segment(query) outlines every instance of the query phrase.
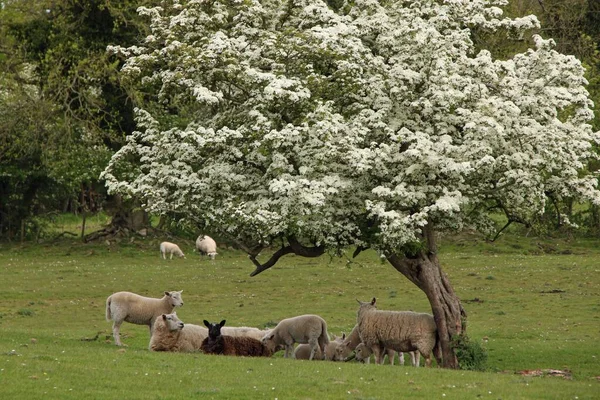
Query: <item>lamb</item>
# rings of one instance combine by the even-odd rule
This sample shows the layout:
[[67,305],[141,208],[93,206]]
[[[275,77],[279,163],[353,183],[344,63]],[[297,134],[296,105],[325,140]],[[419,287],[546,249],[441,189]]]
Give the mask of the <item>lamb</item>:
[[311,350],[309,360],[312,360],[316,354],[317,346],[320,348],[323,358],[325,355],[325,348],[329,341],[327,330],[327,325],[324,319],[317,315],[308,314],[282,320],[273,330],[262,338],[262,343],[268,347],[273,353],[279,345],[285,345],[285,358],[294,357],[293,347],[294,343],[306,343],[310,344]]
[[201,326],[190,324],[184,324],[177,316],[175,312],[171,314],[162,314],[155,322],[149,345],[150,350],[155,351],[184,352],[196,352],[201,350],[202,343],[208,336],[208,330]]
[[196,248],[199,253],[207,255],[213,260],[217,254],[217,246],[215,241],[210,237],[206,235],[199,235],[196,241]]
[[202,351],[207,354],[217,354],[235,356],[266,357],[270,357],[273,353],[260,341],[251,337],[243,336],[232,336],[222,335],[221,329],[227,321],[223,320],[219,323],[211,323],[204,319],[204,323],[208,330],[208,337],[204,339],[201,345]]
[[146,297],[130,292],[121,291],[123,292],[117,292],[109,296],[106,301],[106,309],[105,313],[107,321],[113,320],[113,335],[116,345],[121,346],[120,333],[120,327],[123,321],[141,325],[148,325],[152,336],[152,329],[155,319],[162,314],[171,313],[175,307],[183,306],[182,291],[165,291],[163,297],[159,299]]
[[[318,347],[315,355],[315,359],[322,359],[330,361],[333,361],[337,347],[343,342],[345,338],[345,333],[340,337],[334,336],[332,340],[326,345],[325,352],[325,356],[324,358],[321,351]],[[296,359],[301,359],[308,360],[311,352],[311,348],[309,344],[301,344],[296,347],[294,354]]]
[[376,364],[381,364],[383,359],[383,349],[388,348],[399,352],[418,351],[425,358],[427,367],[431,365],[431,355],[433,351],[437,361],[441,364],[441,350],[438,338],[436,325],[432,315],[423,313],[391,311],[382,311],[376,309],[376,300],[374,297],[371,302],[359,302],[360,306],[357,315],[357,323],[361,340],[375,355]]
[[179,246],[173,243],[169,242],[164,242],[160,243],[160,250],[162,258],[165,259],[167,254],[170,254],[170,259],[172,259],[174,254],[180,257],[181,258],[185,258],[184,254],[179,247]]
[[[348,361],[352,359],[351,354],[361,342],[358,330],[358,325],[355,325],[348,337],[344,340],[336,347],[333,361]],[[394,365],[396,351],[389,349],[385,349],[385,353],[387,354],[391,364]],[[404,355],[401,351],[399,354],[399,359],[400,365],[404,365]],[[410,352],[413,367],[415,364],[415,352]],[[369,363],[371,359],[366,358],[367,363]]]

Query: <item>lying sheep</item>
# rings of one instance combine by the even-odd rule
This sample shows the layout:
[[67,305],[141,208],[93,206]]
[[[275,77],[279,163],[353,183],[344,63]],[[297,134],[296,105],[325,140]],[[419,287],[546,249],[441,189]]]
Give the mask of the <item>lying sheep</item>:
[[162,314],[167,314],[172,312],[175,307],[183,306],[182,291],[165,291],[163,297],[159,299],[155,298],[144,297],[134,293],[124,291],[115,293],[109,296],[106,301],[106,309],[105,313],[107,321],[113,320],[113,334],[116,345],[121,346],[120,333],[120,327],[123,321],[141,325],[148,325],[150,330],[150,334],[152,334],[152,329],[155,319]]
[[[322,359],[329,361],[333,361],[337,347],[343,342],[345,338],[345,333],[340,337],[334,336],[332,340],[326,345],[325,350],[325,357],[323,357],[321,350],[317,348],[314,358],[319,360]],[[301,359],[308,360],[310,356],[311,352],[311,346],[308,344],[299,344],[294,351],[294,355],[296,359]]]
[[273,353],[279,345],[285,345],[285,358],[294,357],[293,347],[294,343],[306,343],[310,344],[311,350],[309,360],[313,360],[318,346],[321,350],[323,358],[325,354],[325,348],[329,341],[327,330],[327,325],[324,319],[316,315],[303,315],[282,320],[271,332],[262,338],[262,343],[266,345]]
[[184,324],[177,316],[175,312],[171,314],[163,314],[157,318],[153,328],[153,333],[150,340],[149,349],[153,351],[186,352],[193,352],[200,351],[202,343],[208,336],[208,330],[201,326],[190,324]]
[[384,347],[400,352],[417,351],[425,358],[427,367],[431,365],[431,355],[433,350],[439,364],[441,361],[441,351],[438,338],[436,325],[432,315],[423,313],[376,310],[376,300],[374,297],[371,302],[359,302],[360,306],[357,315],[357,323],[361,340],[375,355],[376,364],[382,364]]
[[208,255],[213,261],[217,253],[217,246],[215,241],[210,237],[206,235],[199,235],[196,241],[196,247],[197,251],[201,254]]
[[172,259],[174,254],[180,257],[181,258],[185,258],[184,254],[179,247],[179,246],[173,243],[169,242],[164,242],[160,243],[160,250],[162,258],[165,259],[167,254],[170,254],[170,259]]
[[218,323],[211,323],[204,319],[204,323],[208,330],[208,337],[204,339],[201,345],[202,351],[207,354],[216,354],[233,356],[270,357],[273,353],[260,341],[251,337],[245,336],[228,336],[222,334],[221,329],[225,324],[225,319]]

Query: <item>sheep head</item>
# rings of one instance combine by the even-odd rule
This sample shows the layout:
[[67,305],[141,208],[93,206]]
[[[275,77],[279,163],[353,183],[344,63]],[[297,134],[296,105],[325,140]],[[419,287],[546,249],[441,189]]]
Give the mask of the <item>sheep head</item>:
[[206,320],[203,321],[208,330],[209,338],[214,339],[220,336],[221,336],[221,328],[225,325],[226,321],[227,320],[223,320],[219,323],[211,323]]

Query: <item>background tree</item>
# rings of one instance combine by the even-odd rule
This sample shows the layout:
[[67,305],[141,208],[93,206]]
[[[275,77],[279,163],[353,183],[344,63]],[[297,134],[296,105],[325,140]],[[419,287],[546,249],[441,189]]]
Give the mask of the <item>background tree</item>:
[[[466,314],[437,258],[437,233],[473,228],[489,233],[495,227],[488,213],[500,211],[512,222],[527,223],[543,212],[548,191],[599,202],[596,176],[585,172],[586,161],[595,156],[590,147],[600,139],[587,122],[593,117],[579,60],[554,51],[554,42],[535,36],[531,49],[505,60],[495,60],[488,50],[476,51],[471,34],[473,30],[502,30],[518,37],[522,29],[538,26],[536,18],[502,19],[502,11],[487,1],[440,3],[429,0],[402,2],[363,1],[347,3],[337,11],[318,0],[296,2],[174,2],[159,8],[142,8],[141,13],[149,17],[152,31],[141,46],[110,48],[127,59],[122,69],[123,78],[139,86],[149,95],[137,111],[138,129],[115,155],[103,175],[111,191],[142,199],[144,208],[156,214],[175,213],[188,220],[201,220],[214,232],[226,234],[242,243],[256,266],[253,276],[275,265],[282,255],[318,256],[327,251],[340,252],[348,246],[374,248],[386,256],[391,265],[427,294],[438,327],[446,367],[458,366],[452,347],[452,336],[464,334]],[[281,247],[263,264],[256,257],[261,248],[281,242]]]
[[121,146],[124,135],[133,130],[132,105],[116,74],[118,61],[109,59],[106,50],[107,44],[115,41],[133,44],[140,35],[136,8],[141,2],[125,1],[121,2],[68,0],[54,1],[26,1],[4,2],[0,11],[0,81],[3,89],[0,96],[0,234],[10,239],[20,230],[22,239],[28,233],[35,233],[35,227],[30,225],[36,215],[66,209],[83,213],[85,227],[85,211],[100,209],[104,189],[98,183],[99,173],[106,165],[111,154]]

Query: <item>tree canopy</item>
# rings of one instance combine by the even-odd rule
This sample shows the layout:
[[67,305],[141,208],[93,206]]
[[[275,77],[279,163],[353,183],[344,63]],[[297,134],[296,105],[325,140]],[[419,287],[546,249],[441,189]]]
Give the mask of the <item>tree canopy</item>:
[[528,223],[542,212],[548,196],[574,196],[598,204],[597,176],[586,170],[586,162],[595,157],[592,147],[600,138],[588,123],[593,117],[582,66],[576,58],[556,52],[552,40],[535,35],[528,50],[506,59],[494,59],[490,51],[477,49],[472,38],[474,31],[504,32],[511,37],[522,37],[525,30],[539,26],[536,17],[504,18],[500,7],[505,1],[356,1],[333,8],[321,0],[275,1],[262,2],[174,1],[152,8],[139,8],[150,20],[151,32],[141,45],[109,47],[125,59],[121,75],[147,96],[136,110],[138,129],[113,158],[103,175],[110,190],[143,199],[144,207],[155,213],[174,213],[251,245],[275,243],[279,238],[295,238],[330,250],[352,245],[375,248],[386,254],[409,254],[428,246],[425,233],[475,228],[490,233],[493,225],[488,213],[501,210],[509,221]]

